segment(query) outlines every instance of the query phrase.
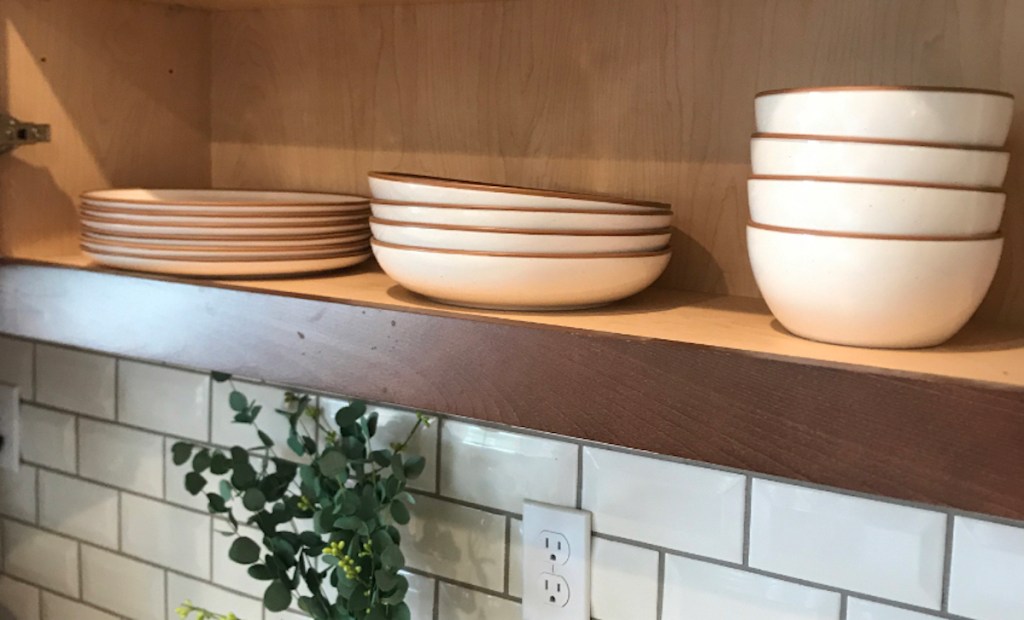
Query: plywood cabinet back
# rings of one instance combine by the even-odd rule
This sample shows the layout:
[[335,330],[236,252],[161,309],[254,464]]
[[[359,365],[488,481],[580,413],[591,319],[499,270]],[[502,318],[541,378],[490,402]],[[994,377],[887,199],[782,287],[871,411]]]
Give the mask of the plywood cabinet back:
[[[959,85],[1009,90],[1024,98],[1024,0],[525,0],[499,2],[427,4],[217,13],[213,14],[213,180],[217,185],[332,189],[365,192],[368,169],[394,169],[557,188],[607,191],[675,204],[675,257],[663,284],[690,290],[757,296],[746,256],[743,227],[747,216],[745,179],[749,172],[748,138],[753,129],[753,96],[759,90],[786,86],[856,83]],[[1009,147],[1016,152],[1008,178],[1007,251],[995,285],[982,311],[985,317],[1024,323],[1024,116],[1020,102]]]
[[0,256],[43,257],[77,251],[76,196],[83,190],[113,185],[202,186],[210,184],[210,115],[209,92],[210,26],[207,12],[121,0],[3,0],[0,4],[0,108],[24,120],[52,124],[52,143],[22,148],[0,159]]

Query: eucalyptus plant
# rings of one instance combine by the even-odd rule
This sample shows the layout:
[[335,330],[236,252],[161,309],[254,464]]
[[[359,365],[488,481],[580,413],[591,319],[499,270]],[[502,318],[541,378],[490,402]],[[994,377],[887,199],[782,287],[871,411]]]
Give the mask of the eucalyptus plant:
[[[308,394],[285,393],[285,407],[269,414],[235,387],[229,374],[213,373],[214,381],[230,383],[229,405],[234,412],[234,422],[254,427],[254,446],[233,446],[228,452],[180,441],[171,448],[175,465],[191,465],[184,478],[184,486],[193,496],[205,492],[210,514],[221,516],[230,529],[222,534],[234,538],[229,550],[229,559],[247,566],[249,577],[267,583],[262,603],[270,611],[284,611],[297,599],[298,607],[317,620],[410,620],[410,611],[404,600],[410,584],[400,572],[405,565],[398,525],[408,524],[414,497],[406,490],[407,482],[421,475],[426,465],[424,457],[405,454],[412,438],[430,420],[421,413],[405,440],[385,447],[373,446],[379,417],[362,402],[355,401],[333,413],[334,427]],[[289,430],[286,446],[306,465],[280,457],[274,440],[257,424],[262,415],[286,416]],[[214,612],[185,601],[177,610],[179,617],[200,620],[236,620],[234,615]],[[246,535],[236,511],[239,504],[252,515],[243,522],[260,530],[259,542]]]

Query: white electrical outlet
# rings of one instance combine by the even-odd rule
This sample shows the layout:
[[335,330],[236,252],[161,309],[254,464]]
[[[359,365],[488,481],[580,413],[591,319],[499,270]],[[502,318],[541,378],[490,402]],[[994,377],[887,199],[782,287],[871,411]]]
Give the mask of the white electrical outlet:
[[0,449],[0,468],[14,471],[18,470],[20,459],[20,445],[19,441],[20,433],[19,407],[20,403],[18,387],[0,384],[0,435],[3,439]]
[[590,620],[590,582],[591,516],[589,512],[526,501],[523,510],[523,620]]

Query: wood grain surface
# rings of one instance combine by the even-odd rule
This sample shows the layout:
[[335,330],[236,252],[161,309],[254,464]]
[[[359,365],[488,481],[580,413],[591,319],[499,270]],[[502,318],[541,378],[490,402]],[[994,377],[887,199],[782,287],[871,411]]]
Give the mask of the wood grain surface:
[[[365,173],[372,169],[389,169],[572,190],[595,190],[673,203],[675,212],[674,260],[661,284],[686,290],[749,296],[758,295],[746,256],[744,230],[754,94],[760,90],[792,86],[851,84],[955,85],[1009,90],[1024,98],[1024,0],[511,0],[484,2],[216,13],[213,17],[213,181],[219,185],[367,191]],[[1008,147],[1015,152],[1007,182],[1006,252],[995,283],[980,318],[1024,324],[1024,107],[1020,102]]]
[[0,267],[0,332],[200,369],[215,369],[263,380],[625,446],[854,490],[1019,519],[1024,518],[1024,498],[1018,483],[1024,475],[1024,393],[1023,389],[860,369],[823,367],[804,360],[780,360],[712,347],[475,317],[435,314],[62,268],[10,264]]

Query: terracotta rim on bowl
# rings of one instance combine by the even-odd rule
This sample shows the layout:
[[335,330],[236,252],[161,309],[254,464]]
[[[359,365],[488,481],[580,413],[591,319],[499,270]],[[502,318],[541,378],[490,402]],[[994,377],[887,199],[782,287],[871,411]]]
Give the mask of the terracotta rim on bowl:
[[[152,188],[108,188],[85,191],[80,196],[81,200],[86,201],[119,202],[133,204],[166,205],[211,206],[250,206],[254,207],[267,206],[330,206],[360,204],[369,203],[369,198],[355,195],[341,194],[334,194],[330,192],[322,192],[295,190],[276,190],[233,188],[186,189]],[[250,192],[283,193],[305,195],[333,195],[338,196],[338,202],[312,202],[304,203],[291,201],[173,201],[103,198],[95,195],[114,191],[134,191],[167,192],[191,191],[226,192]]]
[[793,88],[772,89],[759,92],[755,95],[755,99],[760,97],[773,95],[795,93],[850,91],[904,91],[937,92],[990,95],[1016,99],[1013,94],[1002,91],[961,87],[908,86],[900,86],[896,85],[890,86],[853,85],[848,86],[799,87]]
[[628,230],[617,230],[603,231],[581,230],[517,229],[490,227],[460,226],[441,224],[426,224],[396,221],[371,217],[369,222],[389,226],[480,233],[517,234],[547,236],[578,236],[585,237],[600,236],[617,237],[646,236],[670,234],[672,229],[668,227],[632,231]]
[[292,218],[305,218],[324,219],[348,217],[368,217],[370,213],[369,208],[335,213],[270,213],[266,214],[254,213],[245,213],[209,214],[200,212],[178,211],[145,212],[102,206],[97,206],[83,201],[80,209],[84,212],[91,212],[101,215],[127,215],[135,217],[187,217],[200,219],[213,218],[246,219],[266,219],[270,220]]
[[800,229],[763,224],[748,220],[747,227],[782,233],[830,237],[861,239],[890,240],[895,241],[985,241],[998,239],[1002,237],[1002,232],[988,233],[966,236],[948,236],[926,235],[921,236],[905,235],[891,235],[860,233],[848,233],[832,231],[823,231]]
[[99,239],[87,234],[83,234],[80,240],[81,244],[109,246],[113,248],[127,248],[189,254],[190,252],[211,253],[254,253],[281,254],[301,254],[307,252],[320,252],[333,249],[339,252],[346,252],[369,247],[368,241],[369,235],[361,239],[344,243],[331,243],[305,246],[269,248],[255,248],[237,247],[231,248],[211,246],[155,246],[150,244]]
[[648,211],[619,210],[611,209],[580,209],[547,207],[541,208],[507,206],[461,205],[452,204],[386,200],[382,199],[371,199],[370,205],[394,206],[399,207],[416,207],[446,209],[457,209],[499,211],[508,211],[526,213],[558,213],[590,215],[666,216],[666,209],[661,207],[648,207]]
[[314,241],[329,240],[343,237],[358,236],[360,240],[368,239],[371,235],[368,228],[363,230],[308,234],[284,235],[242,235],[236,236],[222,235],[164,234],[142,233],[118,233],[97,229],[85,223],[82,232],[82,236],[94,238],[98,242],[107,242],[103,239],[95,238],[95,236],[118,237],[128,237],[136,239],[175,241],[194,239],[199,239],[207,241],[271,242],[278,241]]
[[808,176],[790,175],[751,175],[748,180],[785,181],[806,181],[874,185],[946,190],[1002,194],[1006,193],[1002,189],[986,186],[961,186],[941,184],[915,183],[900,181],[865,179],[860,179],[852,177]]
[[340,252],[336,254],[316,255],[304,255],[298,254],[287,258],[273,257],[245,258],[241,259],[236,257],[212,258],[200,256],[176,255],[171,256],[163,255],[140,256],[135,254],[129,254],[113,251],[99,251],[82,248],[87,253],[99,256],[115,256],[143,260],[154,260],[178,262],[207,262],[211,263],[232,262],[287,262],[311,260],[326,260],[366,255],[371,253],[370,247],[356,251]]
[[213,222],[207,223],[198,222],[190,223],[172,223],[152,222],[133,220],[129,221],[106,217],[97,217],[83,213],[79,216],[83,223],[99,223],[111,225],[139,226],[157,229],[170,227],[208,229],[228,228],[265,229],[275,230],[283,228],[317,228],[357,224],[361,221],[367,221],[369,216],[363,215],[356,217],[330,217],[321,222],[305,223],[279,224],[272,223],[260,224],[218,223]]
[[883,139],[823,135],[756,132],[751,135],[751,139],[771,139],[801,141],[841,142],[847,143],[870,144],[901,146],[924,147],[941,149],[990,152],[997,153],[1009,153],[998,147],[987,147],[946,143],[936,143]]
[[672,209],[669,204],[650,201],[635,200],[611,195],[582,193],[532,188],[509,185],[492,184],[473,181],[395,172],[378,172],[369,172],[368,177],[391,181],[413,183],[450,188],[536,196],[582,200],[659,208],[668,210]]
[[403,245],[386,242],[375,239],[371,239],[371,245],[400,250],[444,254],[514,258],[573,259],[589,258],[596,259],[613,259],[651,257],[661,256],[671,254],[671,247],[660,250],[644,252],[627,252],[617,253],[613,252],[597,253],[570,253],[566,254],[536,253],[495,252],[430,248]]

